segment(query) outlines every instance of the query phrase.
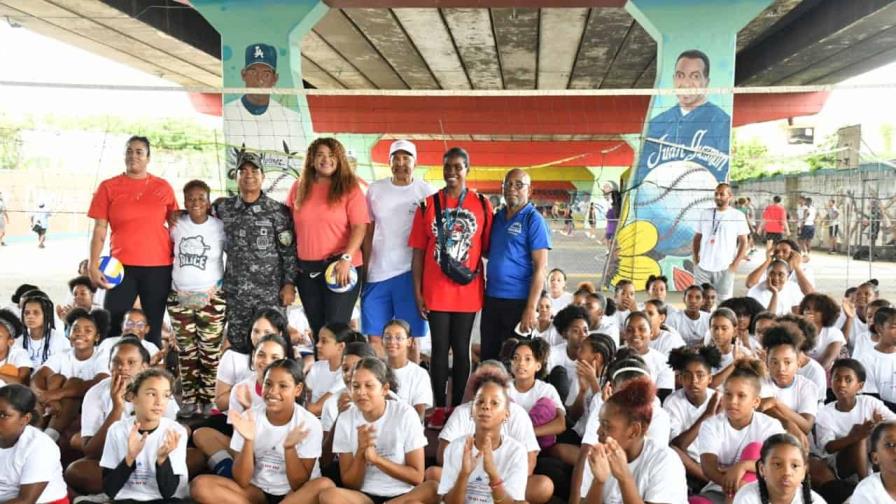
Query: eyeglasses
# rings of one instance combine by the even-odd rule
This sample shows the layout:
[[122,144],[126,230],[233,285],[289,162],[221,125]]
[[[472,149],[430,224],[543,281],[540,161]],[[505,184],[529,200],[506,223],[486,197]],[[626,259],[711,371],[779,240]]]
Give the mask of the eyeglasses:
[[142,321],[136,322],[134,322],[129,320],[124,322],[124,327],[130,329],[132,328],[143,329],[147,327],[147,323]]
[[530,184],[519,181],[515,181],[517,182],[505,182],[502,186],[506,189],[512,189],[521,190],[529,186],[529,185]]

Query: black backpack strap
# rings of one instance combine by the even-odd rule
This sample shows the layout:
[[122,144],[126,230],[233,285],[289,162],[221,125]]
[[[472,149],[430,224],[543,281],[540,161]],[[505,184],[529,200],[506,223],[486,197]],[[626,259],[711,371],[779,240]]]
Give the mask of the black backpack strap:
[[437,244],[440,250],[440,253],[444,253],[443,247],[444,243],[443,232],[443,225],[441,205],[440,198],[441,190],[433,195],[434,217],[436,223],[437,239]]
[[484,221],[485,227],[487,229],[490,215],[488,211],[485,198],[482,193],[476,192],[482,206],[482,210],[484,215]]

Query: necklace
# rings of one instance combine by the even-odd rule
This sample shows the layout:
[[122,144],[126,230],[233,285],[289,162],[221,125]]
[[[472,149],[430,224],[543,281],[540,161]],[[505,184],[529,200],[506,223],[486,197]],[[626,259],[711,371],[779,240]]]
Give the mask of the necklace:
[[[148,187],[148,183],[150,179],[150,174],[149,176],[148,172],[144,178],[144,183],[139,193],[136,194],[135,199],[139,202],[146,191]],[[129,178],[133,178],[129,176],[128,176],[127,172],[125,172],[125,176]]]

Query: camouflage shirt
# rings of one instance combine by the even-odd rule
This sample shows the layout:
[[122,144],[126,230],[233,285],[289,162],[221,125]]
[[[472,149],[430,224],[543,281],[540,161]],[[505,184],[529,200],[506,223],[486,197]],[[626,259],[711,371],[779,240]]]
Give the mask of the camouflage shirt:
[[263,192],[254,203],[245,203],[239,195],[217,200],[213,205],[213,214],[223,221],[226,240],[225,249],[227,256],[224,278],[224,291],[233,295],[241,295],[273,289],[275,293],[285,284],[294,282],[298,271],[292,218],[288,207],[268,197]]

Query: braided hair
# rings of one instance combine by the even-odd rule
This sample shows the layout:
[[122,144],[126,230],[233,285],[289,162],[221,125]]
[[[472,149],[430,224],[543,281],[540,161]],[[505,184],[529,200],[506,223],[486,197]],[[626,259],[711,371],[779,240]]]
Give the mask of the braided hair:
[[[767,458],[775,447],[783,445],[787,445],[792,446],[798,449],[802,455],[806,470],[801,487],[802,499],[803,504],[812,504],[811,478],[808,468],[808,455],[799,440],[789,433],[779,433],[771,436],[764,441],[760,451],[760,463],[764,465]],[[762,504],[768,504],[771,502],[766,481],[760,470],[756,474],[758,487]]]
[[608,335],[600,333],[590,333],[582,343],[582,345],[587,346],[594,353],[601,355],[603,364],[598,372],[598,383],[604,383],[606,376],[606,372],[610,363],[613,361],[616,354],[617,348],[615,341]]
[[[50,339],[55,328],[54,305],[46,293],[38,290],[31,290],[22,297],[22,309],[21,314],[23,323],[25,319],[25,309],[29,303],[35,303],[39,304],[43,318],[43,346],[41,358],[42,363],[46,361],[49,356],[50,346]],[[22,338],[24,350],[28,350],[31,343],[30,331],[26,328],[25,333]]]

